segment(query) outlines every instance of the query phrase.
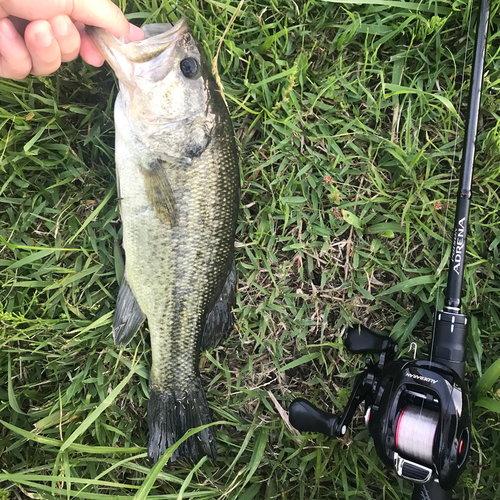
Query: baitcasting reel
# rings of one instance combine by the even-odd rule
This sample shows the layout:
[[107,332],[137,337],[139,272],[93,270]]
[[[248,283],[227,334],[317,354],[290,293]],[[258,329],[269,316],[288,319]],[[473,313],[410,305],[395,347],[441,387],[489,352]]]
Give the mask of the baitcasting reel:
[[[353,390],[343,413],[338,417],[320,410],[303,398],[295,399],[289,409],[290,423],[302,432],[318,432],[330,437],[340,437],[345,434],[359,404],[365,402],[365,422],[373,439],[378,454],[382,461],[395,469],[399,476],[417,483],[425,483],[433,479],[438,481],[443,490],[451,490],[464,469],[469,449],[470,435],[468,399],[463,381],[456,371],[441,363],[434,361],[404,359],[394,360],[398,346],[389,338],[373,332],[362,326],[356,326],[348,331],[345,344],[349,352],[363,354],[381,354],[378,363],[367,357],[365,370],[356,376]],[[460,320],[466,316],[456,315]]]

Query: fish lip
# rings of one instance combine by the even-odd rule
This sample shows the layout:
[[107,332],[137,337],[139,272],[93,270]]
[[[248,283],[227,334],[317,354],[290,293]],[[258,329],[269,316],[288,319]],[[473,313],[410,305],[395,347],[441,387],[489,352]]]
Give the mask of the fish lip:
[[[131,63],[139,63],[146,62],[155,58],[167,49],[188,31],[188,19],[182,18],[174,24],[170,30],[150,37],[138,42],[129,42],[118,39],[105,30],[94,26],[86,26],[86,31],[94,43],[101,54],[112,67],[119,77],[124,71],[125,67]],[[148,47],[149,50],[145,51],[143,47]]]

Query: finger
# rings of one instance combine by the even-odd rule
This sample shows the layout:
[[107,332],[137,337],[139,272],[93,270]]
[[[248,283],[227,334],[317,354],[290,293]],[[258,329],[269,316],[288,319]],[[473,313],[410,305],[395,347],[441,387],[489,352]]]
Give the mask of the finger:
[[0,12],[4,15],[14,15],[28,20],[49,19],[57,15],[64,14],[68,15],[71,19],[82,22],[86,24],[97,26],[105,29],[117,37],[128,36],[130,31],[130,25],[121,11],[119,7],[110,0],[61,0],[50,2],[35,0],[0,0]]
[[116,37],[129,36],[130,30],[130,24],[126,19],[120,8],[109,0],[73,0],[73,10],[69,15],[74,20],[83,22],[85,24],[100,27],[108,31]]
[[61,13],[61,11],[65,12],[71,10],[73,5],[73,0],[61,0],[49,2],[48,1],[32,0],[0,0],[0,16],[4,16],[13,15],[28,20],[43,19],[48,17],[52,17]]
[[134,42],[136,41],[140,41],[144,39],[144,33],[141,28],[138,27],[132,24],[130,24],[130,31],[129,38],[130,36],[130,41]]
[[5,78],[20,79],[25,78],[30,72],[32,68],[32,64],[31,57],[22,37],[18,33],[10,20],[6,18],[0,20],[0,76]]
[[91,65],[98,67],[102,66],[104,62],[104,59],[100,53],[87,33],[83,31],[84,32],[80,32],[81,37],[81,41],[80,54],[84,61]]
[[15,16],[32,21],[38,19],[48,19],[60,14],[63,13],[67,14],[71,12],[74,3],[73,0],[58,0],[54,1],[30,0],[0,0],[0,15],[10,15]]
[[78,55],[80,50],[80,34],[75,26],[68,16],[64,15],[60,15],[49,19],[49,23],[52,29],[53,34],[60,48],[61,60],[63,62],[73,61]]
[[40,76],[45,76],[57,70],[61,64],[61,52],[58,44],[53,34],[50,23],[44,20],[38,20],[30,23],[25,30],[25,39],[26,45],[31,55],[32,63],[32,68],[31,73]]

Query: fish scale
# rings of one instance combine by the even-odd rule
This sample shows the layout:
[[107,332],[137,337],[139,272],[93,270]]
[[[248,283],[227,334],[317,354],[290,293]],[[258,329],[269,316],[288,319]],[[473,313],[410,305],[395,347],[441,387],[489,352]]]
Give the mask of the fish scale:
[[[240,192],[239,168],[233,130],[228,112],[210,71],[187,27],[186,21],[182,20],[173,26],[156,26],[145,34],[156,33],[144,41],[126,44],[97,28],[90,29],[89,34],[114,70],[120,82],[120,91],[115,104],[116,145],[115,151],[120,209],[123,226],[123,241],[126,257],[125,275],[118,296],[113,328],[115,343],[124,344],[130,341],[147,316],[150,334],[152,359],[150,376],[148,412],[149,436],[148,454],[152,464],[189,429],[209,423],[211,419],[206,398],[199,375],[199,349],[214,346],[228,335],[233,325],[232,309],[236,302],[236,274],[234,260],[234,241]],[[211,427],[184,441],[171,456],[172,461],[183,458],[196,460],[202,453],[216,459],[215,433]]]

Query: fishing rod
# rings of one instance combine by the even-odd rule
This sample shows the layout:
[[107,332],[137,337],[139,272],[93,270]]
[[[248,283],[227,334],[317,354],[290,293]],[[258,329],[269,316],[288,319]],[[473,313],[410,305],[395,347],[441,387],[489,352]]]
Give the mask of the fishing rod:
[[294,399],[289,408],[289,421],[298,431],[321,433],[331,438],[344,436],[360,403],[365,404],[365,422],[373,439],[377,453],[383,462],[394,469],[399,476],[415,483],[412,500],[448,500],[452,498],[452,490],[465,468],[471,439],[470,416],[467,388],[464,379],[469,318],[461,312],[461,304],[473,170],[490,7],[490,0],[480,0],[463,153],[444,308],[435,312],[430,353],[427,360],[396,358],[398,346],[391,338],[379,334],[359,325],[348,330],[344,344],[352,354],[379,354],[379,362],[367,357],[365,369],[356,376],[351,394],[343,413],[339,416],[324,412],[302,398]]

